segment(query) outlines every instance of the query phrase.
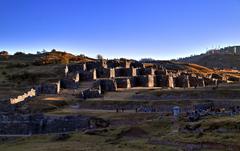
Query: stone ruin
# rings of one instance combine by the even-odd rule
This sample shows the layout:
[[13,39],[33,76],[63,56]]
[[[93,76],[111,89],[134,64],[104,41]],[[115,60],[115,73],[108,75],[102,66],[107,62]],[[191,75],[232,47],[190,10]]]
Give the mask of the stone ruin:
[[53,83],[45,83],[35,86],[36,94],[36,95],[47,94],[59,94],[60,92],[60,81]]
[[19,95],[15,97],[9,98],[8,102],[11,104],[16,104],[27,100],[39,95],[44,94],[59,94],[60,92],[60,81],[53,83],[45,83],[38,85],[35,86],[28,91],[21,95]]
[[[104,93],[110,91],[115,91],[121,88],[129,89],[135,87],[150,87],[148,88],[159,87],[172,88],[179,87],[183,88],[200,87],[204,87],[208,85],[217,85],[216,80],[212,79],[214,78],[205,77],[202,75],[198,75],[184,71],[186,70],[181,71],[167,70],[162,67],[163,66],[155,65],[146,68],[144,64],[137,61],[131,60],[122,59],[118,60],[100,60],[91,62],[72,64],[70,64],[66,67],[65,72],[67,71],[65,78],[61,80],[61,88],[65,88],[74,89],[79,88],[79,84],[82,81],[95,81],[92,87],[88,89],[81,92],[80,96],[86,98],[100,97]],[[79,76],[78,80],[76,82],[76,76]]]
[[79,85],[80,77],[79,73],[71,73],[69,74],[64,74],[66,75],[65,78],[61,79],[60,83],[62,88],[69,89],[75,89],[79,88]]
[[[137,61],[123,59],[105,60],[101,60],[81,63],[70,64],[65,67],[65,77],[59,81],[54,83],[45,83],[35,86],[34,88],[36,95],[47,94],[59,94],[61,89],[81,89],[81,82],[86,81],[91,81],[95,83],[88,87],[90,88],[85,89],[80,92],[79,96],[83,98],[90,98],[101,97],[105,92],[112,91],[116,91],[119,89],[129,89],[135,87],[147,87],[151,88],[156,87],[172,88],[179,87],[183,88],[200,87],[204,87],[208,85],[218,85],[221,77],[217,77],[216,75],[206,76],[193,74],[186,71],[172,70],[167,70],[160,65],[156,64],[151,66],[145,67],[145,64]],[[11,101],[17,103],[17,102],[25,100],[24,97],[19,96],[19,98],[12,99]]]
[[131,81],[132,79],[133,78],[123,77],[118,77],[120,78],[115,78],[116,83],[118,88],[123,88],[128,89],[132,87],[133,86]]

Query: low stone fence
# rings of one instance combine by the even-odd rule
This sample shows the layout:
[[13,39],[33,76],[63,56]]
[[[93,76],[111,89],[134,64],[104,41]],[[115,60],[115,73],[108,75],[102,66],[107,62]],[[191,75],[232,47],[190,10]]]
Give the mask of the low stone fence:
[[80,98],[86,99],[89,98],[97,98],[102,97],[101,92],[101,90],[92,88],[88,89],[87,89],[81,92],[80,94]]
[[78,116],[46,116],[42,114],[30,115],[23,115],[20,114],[16,115],[0,115],[0,135],[13,135],[40,134],[57,133],[70,132],[72,131],[85,129],[99,127],[106,127],[109,125],[108,121],[98,118],[76,115]]
[[24,101],[29,98],[36,96],[36,90],[32,88],[31,90],[27,92],[22,95],[20,95],[15,98],[10,98],[10,103],[13,104],[14,104]]

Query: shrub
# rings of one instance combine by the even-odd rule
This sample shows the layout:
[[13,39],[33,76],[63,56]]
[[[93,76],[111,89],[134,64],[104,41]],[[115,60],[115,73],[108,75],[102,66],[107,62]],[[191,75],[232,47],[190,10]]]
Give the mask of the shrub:
[[6,67],[7,68],[22,68],[27,67],[30,65],[26,63],[8,63]]
[[97,55],[97,59],[102,60],[103,58],[103,56],[99,54]]
[[6,75],[7,74],[6,71],[2,71],[2,75]]
[[8,52],[6,51],[1,51],[0,54],[0,56],[7,56],[8,54]]
[[23,52],[17,52],[13,55],[25,55],[25,53]]

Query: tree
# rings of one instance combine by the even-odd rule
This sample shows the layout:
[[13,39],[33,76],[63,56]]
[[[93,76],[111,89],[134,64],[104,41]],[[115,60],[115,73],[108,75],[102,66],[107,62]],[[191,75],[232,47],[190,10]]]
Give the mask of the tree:
[[143,58],[139,61],[142,62],[146,62],[146,63],[154,61],[156,61],[152,58]]
[[52,49],[51,52],[56,52],[57,50],[56,49]]
[[8,54],[8,52],[6,51],[1,51],[0,54],[0,56],[7,56]]
[[44,48],[42,51],[43,54],[47,52]]
[[13,55],[25,55],[25,53],[23,52],[19,52],[21,51],[17,52]]
[[84,54],[80,54],[79,57],[85,58],[86,56]]
[[99,59],[99,60],[103,59],[103,56],[99,54],[97,55],[97,59]]

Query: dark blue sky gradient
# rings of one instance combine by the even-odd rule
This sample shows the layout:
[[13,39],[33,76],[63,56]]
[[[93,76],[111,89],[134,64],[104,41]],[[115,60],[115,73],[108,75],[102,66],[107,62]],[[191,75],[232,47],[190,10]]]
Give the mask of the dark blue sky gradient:
[[40,51],[44,49],[49,50],[55,48],[60,50],[69,51],[76,54],[84,54],[94,57],[98,54],[102,54],[104,57],[115,58],[125,57],[138,59],[145,57],[150,57],[158,59],[168,59],[182,57],[205,52],[207,48],[240,44],[240,0],[0,0],[0,50],[6,50],[12,53],[18,51],[33,52]]

